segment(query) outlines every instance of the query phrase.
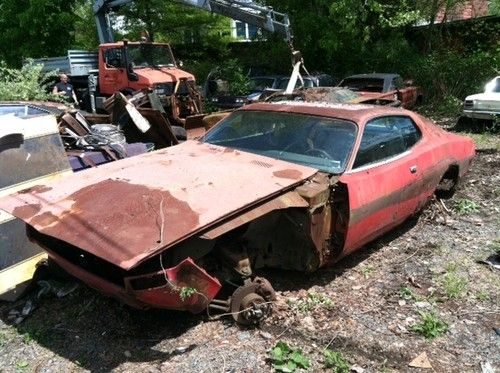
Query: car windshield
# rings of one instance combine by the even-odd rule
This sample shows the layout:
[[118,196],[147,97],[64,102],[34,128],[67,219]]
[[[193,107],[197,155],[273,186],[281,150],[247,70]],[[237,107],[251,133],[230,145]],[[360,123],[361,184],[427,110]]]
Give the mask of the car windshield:
[[267,88],[272,88],[275,79],[273,78],[251,78],[249,83],[250,85],[250,89],[253,91],[263,91]]
[[500,93],[500,77],[494,79],[487,84],[485,88],[485,92]]
[[376,78],[345,78],[339,85],[343,87],[346,87],[350,89],[355,91],[376,92],[383,92],[384,86],[384,80]]
[[344,171],[355,141],[357,127],[354,123],[343,120],[303,114],[245,110],[234,112],[205,135],[204,142],[262,155],[312,167],[328,173],[338,174]]
[[130,45],[129,43],[128,50],[130,60],[135,68],[148,67],[171,67],[175,66],[170,49],[167,45],[148,44]]
[[[277,88],[281,90],[285,90],[287,87],[290,79],[288,78],[283,78],[279,83]],[[308,79],[302,79],[304,80],[304,84],[303,87],[307,88],[314,87],[314,84],[312,80]],[[295,89],[303,86],[299,78],[297,81],[295,85]]]

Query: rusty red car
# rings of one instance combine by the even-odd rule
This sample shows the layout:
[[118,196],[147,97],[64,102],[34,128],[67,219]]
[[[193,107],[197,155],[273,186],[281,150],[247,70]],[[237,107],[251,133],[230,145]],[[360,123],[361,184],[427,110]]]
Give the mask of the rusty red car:
[[411,109],[422,103],[423,96],[420,88],[414,85],[412,80],[406,80],[405,82],[399,74],[389,73],[373,73],[369,74],[362,74],[354,75],[344,78],[337,86],[348,88],[360,94],[367,99],[388,99],[397,100],[401,106],[407,109]]
[[272,286],[266,279],[254,276],[263,267],[311,272],[332,264],[398,225],[421,209],[438,190],[451,191],[467,170],[475,154],[475,145],[471,139],[447,132],[420,115],[400,108],[375,106],[284,101],[248,105],[230,114],[199,140],[190,140],[172,147],[107,164],[66,178],[56,183],[36,186],[0,200],[0,207],[26,222],[29,237],[43,247],[55,262],[92,287],[136,307],[151,307],[199,312],[205,309],[232,313],[238,322],[255,323],[265,317],[275,296]]

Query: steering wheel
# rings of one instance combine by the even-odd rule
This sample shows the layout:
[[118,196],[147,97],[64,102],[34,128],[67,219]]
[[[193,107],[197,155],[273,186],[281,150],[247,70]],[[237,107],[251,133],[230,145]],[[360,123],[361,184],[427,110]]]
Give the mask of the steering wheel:
[[321,149],[315,148],[311,148],[307,150],[306,149],[305,154],[313,156],[315,154],[324,159],[333,160],[333,158],[330,154],[325,151]]
[[279,152],[278,156],[280,156],[285,152],[287,151],[294,146],[298,144],[300,144],[301,140],[295,140],[286,146]]

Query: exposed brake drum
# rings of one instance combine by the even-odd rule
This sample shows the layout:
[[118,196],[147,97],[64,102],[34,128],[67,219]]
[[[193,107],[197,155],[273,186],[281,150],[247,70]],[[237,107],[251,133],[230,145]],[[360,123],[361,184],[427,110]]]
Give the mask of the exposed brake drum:
[[257,277],[253,280],[247,279],[243,285],[236,289],[230,299],[230,311],[235,321],[240,324],[245,325],[254,325],[259,323],[271,313],[271,305],[272,301],[276,300],[276,294],[269,281],[264,278]]

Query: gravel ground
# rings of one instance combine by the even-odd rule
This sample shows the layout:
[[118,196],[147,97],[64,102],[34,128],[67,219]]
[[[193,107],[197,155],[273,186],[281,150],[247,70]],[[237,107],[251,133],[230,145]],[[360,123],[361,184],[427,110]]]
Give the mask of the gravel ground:
[[[273,370],[268,351],[281,341],[310,361],[309,371],[333,371],[325,368],[324,349],[340,353],[355,372],[420,371],[408,365],[414,358],[425,352],[430,369],[440,372],[480,372],[488,367],[500,369],[500,350],[499,271],[477,262],[500,250],[500,157],[498,136],[476,135],[479,151],[470,171],[453,198],[441,201],[435,200],[419,215],[398,229],[342,261],[334,267],[311,274],[271,271],[264,273],[279,293],[273,314],[259,328],[247,329],[236,326],[229,318],[211,322],[206,316],[155,310],[143,312],[131,309],[82,285],[76,291],[61,299],[44,298],[33,315],[17,326],[8,320],[8,311],[24,303],[0,303],[0,372],[114,371],[119,372],[258,372]],[[445,323],[448,330],[431,340],[414,331],[414,326],[420,323],[424,314],[431,315],[432,321]],[[439,330],[439,323],[429,327],[430,331]]]

